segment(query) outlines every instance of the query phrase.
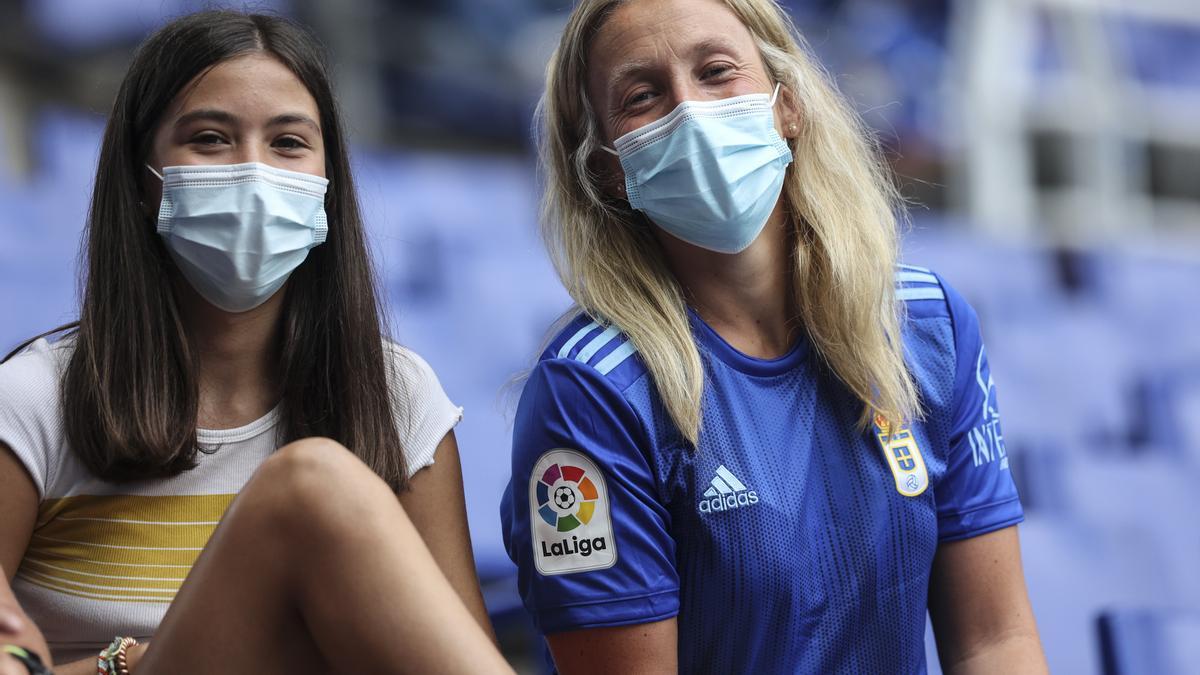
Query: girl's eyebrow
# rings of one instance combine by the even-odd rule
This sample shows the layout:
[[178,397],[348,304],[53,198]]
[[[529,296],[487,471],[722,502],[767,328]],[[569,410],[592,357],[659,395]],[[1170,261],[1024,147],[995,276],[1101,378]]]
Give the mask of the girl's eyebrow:
[[233,126],[237,126],[240,120],[231,113],[218,109],[206,108],[191,111],[182,115],[175,121],[174,126],[178,128],[194,121],[201,120],[210,121],[227,124]]
[[309,126],[320,135],[321,131],[320,127],[310,116],[300,113],[284,113],[273,117],[268,121],[267,126],[276,126],[299,123]]
[[[209,108],[204,108],[191,111],[180,116],[173,125],[177,128],[198,120],[209,121],[235,126],[240,125],[240,120],[236,115],[224,110]],[[278,126],[297,123],[304,124],[310,127],[319,134],[321,130],[320,126],[309,116],[302,113],[290,112],[277,115],[268,120],[267,126]]]

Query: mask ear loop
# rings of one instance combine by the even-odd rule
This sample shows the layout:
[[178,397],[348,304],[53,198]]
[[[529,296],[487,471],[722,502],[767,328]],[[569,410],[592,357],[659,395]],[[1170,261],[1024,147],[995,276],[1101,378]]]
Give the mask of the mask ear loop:
[[619,157],[619,153],[616,150],[603,145],[599,147],[604,151],[610,153],[611,155]]
[[[148,164],[143,165],[161,181],[165,182],[163,175],[161,174],[151,166]],[[144,208],[147,206],[143,200],[139,200],[139,206]]]

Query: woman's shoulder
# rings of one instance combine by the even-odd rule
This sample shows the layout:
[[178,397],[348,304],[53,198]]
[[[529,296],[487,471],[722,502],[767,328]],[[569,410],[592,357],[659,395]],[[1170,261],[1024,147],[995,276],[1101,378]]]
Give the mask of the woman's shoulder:
[[910,318],[949,317],[951,299],[961,299],[942,275],[928,268],[902,264],[897,266],[894,276],[896,299],[903,304],[906,316]]
[[393,411],[400,440],[405,452],[410,474],[432,463],[438,444],[462,419],[462,409],[452,402],[430,364],[415,351],[391,341],[384,341],[384,354],[392,400]]
[[40,409],[45,402],[58,400],[62,377],[74,348],[74,337],[68,337],[51,343],[47,338],[39,338],[6,361],[0,364],[0,405],[36,406]]
[[591,316],[581,311],[573,310],[555,323],[550,330],[551,337],[546,343],[533,370],[552,370],[556,372],[578,373],[586,379],[604,379],[622,391],[645,375],[647,371],[636,347],[627,334],[617,325]]
[[[942,275],[930,269],[908,265],[898,265],[895,277],[895,290],[897,301],[903,303],[903,313],[906,332],[910,342],[917,341],[929,343],[927,347],[954,352],[956,339],[972,332],[978,332],[978,318],[970,304]],[[930,326],[938,326],[938,330],[930,330]]]
[[940,407],[949,414],[954,414],[950,408],[964,390],[972,387],[983,357],[981,331],[977,314],[965,298],[940,274],[926,268],[901,266],[897,273],[896,296],[905,305],[903,330],[908,363],[927,404],[935,413]]
[[410,348],[389,340],[384,342],[384,355],[385,365],[388,369],[388,376],[394,392],[406,390],[413,394],[426,394],[443,391],[439,377],[427,360]]
[[73,349],[73,338],[66,338],[53,343],[41,337],[19,353],[0,365],[0,440],[10,448],[27,468],[41,495],[45,495],[56,474],[64,447],[60,397],[62,376]]

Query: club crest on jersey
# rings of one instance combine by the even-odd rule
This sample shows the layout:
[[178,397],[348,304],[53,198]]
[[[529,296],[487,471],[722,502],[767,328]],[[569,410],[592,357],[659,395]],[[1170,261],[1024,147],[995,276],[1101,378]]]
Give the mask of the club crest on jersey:
[[927,470],[915,437],[907,426],[902,426],[896,431],[889,433],[890,427],[888,420],[877,414],[874,421],[874,429],[886,460],[893,474],[897,491],[904,496],[913,497],[920,495],[927,489],[929,481]]
[[541,456],[531,471],[529,492],[531,536],[536,567],[542,575],[555,575],[602,569],[615,565],[617,553],[612,531],[608,497],[604,475],[590,459],[578,451],[560,448],[549,451]]

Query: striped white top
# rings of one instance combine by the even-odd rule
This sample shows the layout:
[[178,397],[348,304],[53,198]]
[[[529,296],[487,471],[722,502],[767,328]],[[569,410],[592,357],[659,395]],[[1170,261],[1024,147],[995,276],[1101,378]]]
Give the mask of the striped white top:
[[[37,525],[13,584],[16,597],[47,638],[57,663],[94,655],[117,634],[150,639],[170,603],[230,502],[265,458],[277,448],[278,409],[240,428],[196,431],[202,450],[196,468],[173,478],[118,485],[93,477],[66,446],[59,411],[60,380],[74,342],[69,338],[54,344],[41,340],[0,367],[0,438],[25,465],[41,496]],[[429,365],[412,351],[396,347],[389,349],[395,375],[397,426],[411,473],[431,464],[437,444],[461,418],[462,410],[451,403]]]

